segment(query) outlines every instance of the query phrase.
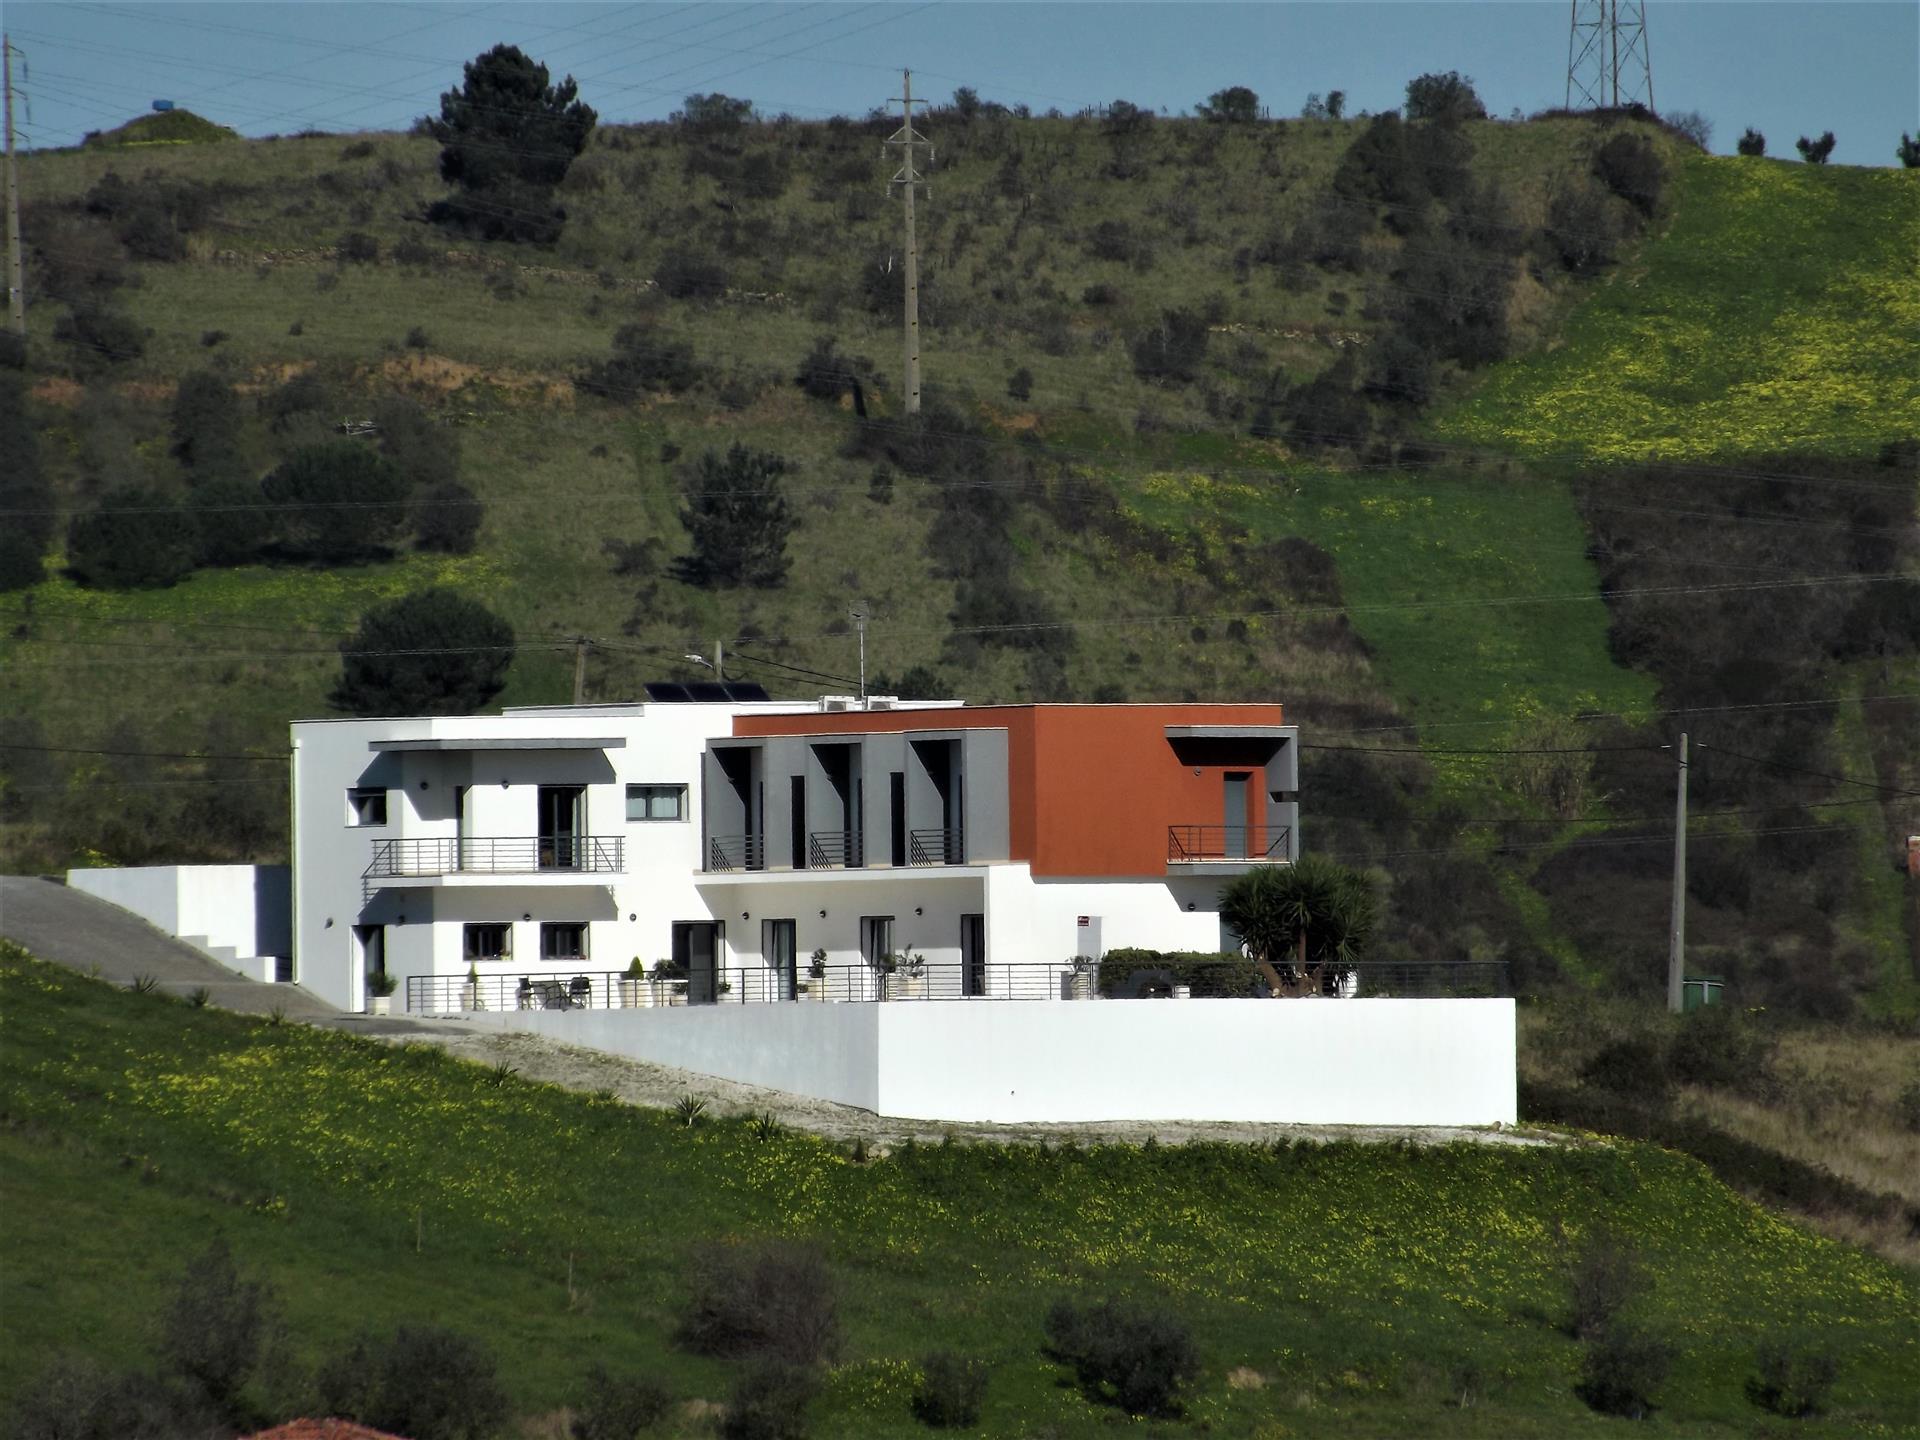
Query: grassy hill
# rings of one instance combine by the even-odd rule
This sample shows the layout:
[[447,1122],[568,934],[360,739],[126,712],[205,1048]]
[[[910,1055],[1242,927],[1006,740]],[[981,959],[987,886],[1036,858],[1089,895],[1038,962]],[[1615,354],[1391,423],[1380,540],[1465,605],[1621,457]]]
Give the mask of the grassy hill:
[[190,111],[177,108],[139,116],[111,130],[89,133],[82,141],[83,148],[104,149],[166,145],[201,144],[240,139],[238,132],[229,127],[210,121]]
[[[202,569],[162,591],[91,589],[60,573],[0,599],[0,697],[16,743],[102,753],[6,752],[0,850],[9,866],[280,853],[285,789],[271,766],[190,756],[282,753],[287,720],[325,712],[339,644],[370,603],[438,582],[481,596],[521,637],[504,702],[566,701],[577,639],[589,637],[588,696],[631,697],[644,679],[697,674],[681,657],[722,636],[739,673],[791,694],[846,687],[857,660],[849,610],[864,603],[876,679],[980,699],[1280,698],[1321,744],[1418,754],[1311,753],[1311,845],[1378,866],[1389,883],[1391,943],[1428,958],[1505,956],[1535,985],[1648,982],[1666,926],[1661,859],[1672,733],[1898,791],[1920,788],[1905,702],[1920,674],[1897,609],[1863,611],[1864,576],[1914,571],[1912,436],[1915,422],[1916,177],[1697,156],[1654,130],[1563,119],[1418,132],[1389,196],[1358,157],[1383,145],[1374,122],[1153,123],[1143,137],[1116,137],[1100,120],[940,115],[936,193],[921,213],[929,420],[909,427],[898,412],[897,237],[869,122],[761,123],[716,138],[670,125],[602,128],[566,180],[560,241],[537,251],[446,234],[421,218],[442,193],[433,142],[413,136],[305,137],[175,149],[35,154],[24,165],[35,316],[26,383],[60,525],[130,479],[191,495],[167,416],[183,374],[211,371],[242,397],[241,456],[251,475],[399,397],[419,407],[487,512],[472,554],[409,548],[331,570],[294,559]],[[1920,819],[1899,795],[1726,759],[1698,766],[1699,953],[1751,1001],[1788,1003],[1814,972],[1837,977],[1838,1006],[1920,1007],[1894,853]],[[729,591],[687,583],[678,508],[690,461],[738,441],[782,454],[798,526],[783,587]],[[576,387],[626,327],[643,360],[690,345],[691,383],[601,398]],[[1666,175],[1650,216],[1595,180],[1598,148],[1619,133],[1644,137]],[[870,421],[794,385],[823,336],[862,380]],[[130,321],[142,353],[115,361],[48,322],[92,304]],[[1435,354],[1426,405],[1379,381],[1378,356],[1418,327]],[[1205,351],[1180,372],[1142,362],[1141,344],[1181,309],[1205,322]],[[1323,381],[1359,405],[1359,431],[1329,442]],[[1016,606],[967,581],[1000,556],[1023,591]],[[1615,259],[1569,269],[1567,242],[1605,232]],[[1447,347],[1489,323],[1499,343],[1463,359]]]
[[[848,1342],[814,1409],[815,1434],[904,1434],[921,1356],[943,1346],[991,1363],[986,1434],[1105,1434],[1115,1413],[1083,1399],[1040,1353],[1043,1312],[1058,1297],[1125,1293],[1164,1305],[1193,1326],[1203,1365],[1184,1420],[1141,1425],[1146,1434],[1561,1433],[1596,1421],[1573,1394],[1578,1348],[1563,1332],[1569,1254],[1596,1225],[1612,1228],[1638,1253],[1656,1282],[1632,1313],[1676,1347],[1658,1423],[1686,1435],[1914,1433],[1910,1378],[1920,1360],[1912,1273],[1784,1223],[1729,1193],[1694,1162],[1646,1145],[1578,1137],[1543,1146],[906,1147],[862,1163],[823,1141],[723,1118],[700,1127],[458,1063],[427,1047],[394,1047],[132,995],[7,952],[8,1043],[0,1052],[0,1149],[8,1215],[0,1283],[16,1344],[0,1355],[0,1393],[16,1394],[69,1336],[107,1364],[141,1364],[147,1321],[180,1265],[216,1234],[285,1297],[296,1368],[268,1403],[298,1407],[306,1367],[360,1328],[439,1321],[489,1341],[518,1413],[538,1416],[579,1398],[590,1364],[658,1377],[677,1398],[722,1398],[730,1372],[673,1344],[685,1264],[697,1246],[768,1236],[791,1237],[826,1256],[844,1284]],[[1742,1391],[1761,1340],[1814,1336],[1835,1347],[1841,1366],[1826,1417],[1787,1423],[1754,1408]]]

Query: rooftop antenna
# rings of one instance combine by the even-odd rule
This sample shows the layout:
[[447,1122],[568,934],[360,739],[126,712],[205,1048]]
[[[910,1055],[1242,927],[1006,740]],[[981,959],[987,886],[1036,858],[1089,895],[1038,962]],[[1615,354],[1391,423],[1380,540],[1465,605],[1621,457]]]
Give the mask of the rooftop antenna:
[[1572,0],[1565,108],[1570,109],[1619,109],[1638,104],[1656,112],[1644,0]]

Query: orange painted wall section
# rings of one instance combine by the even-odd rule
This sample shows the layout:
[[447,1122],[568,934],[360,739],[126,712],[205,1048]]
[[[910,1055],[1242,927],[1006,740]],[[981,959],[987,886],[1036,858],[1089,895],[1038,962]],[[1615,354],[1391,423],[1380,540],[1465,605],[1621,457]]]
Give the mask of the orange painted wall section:
[[1009,858],[1030,863],[1036,877],[1143,877],[1164,875],[1169,825],[1220,825],[1224,820],[1224,775],[1229,771],[1255,771],[1250,819],[1257,824],[1265,820],[1264,777],[1250,764],[1184,764],[1165,735],[1169,726],[1278,726],[1285,723],[1279,704],[1177,704],[1169,705],[1054,705],[745,716],[735,718],[736,737],[1003,728],[1008,732]]

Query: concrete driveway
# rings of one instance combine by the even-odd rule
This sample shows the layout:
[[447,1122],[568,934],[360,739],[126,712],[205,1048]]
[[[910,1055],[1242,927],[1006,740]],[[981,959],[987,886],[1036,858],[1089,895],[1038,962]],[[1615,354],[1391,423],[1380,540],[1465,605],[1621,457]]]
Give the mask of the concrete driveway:
[[15,941],[43,960],[62,964],[114,984],[128,985],[141,976],[153,976],[162,992],[182,997],[204,987],[212,1004],[235,1011],[265,1015],[279,1008],[288,1019],[322,1023],[342,1017],[340,1011],[296,985],[262,983],[246,979],[132,913],[54,881],[36,877],[0,876],[0,936]]

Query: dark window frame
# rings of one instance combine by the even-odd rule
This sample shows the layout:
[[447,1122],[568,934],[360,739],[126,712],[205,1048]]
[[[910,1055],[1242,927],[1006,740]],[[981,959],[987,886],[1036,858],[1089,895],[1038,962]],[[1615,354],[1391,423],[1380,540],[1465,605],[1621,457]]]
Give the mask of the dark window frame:
[[[626,819],[628,823],[667,823],[684,822],[689,818],[688,785],[683,783],[661,782],[628,783],[625,788]],[[644,799],[649,813],[656,800],[669,793],[673,797],[675,813],[670,816],[648,813],[637,815],[633,812],[636,798]]]
[[[546,921],[540,923],[540,959],[553,961],[582,961],[590,958],[590,922],[583,921]],[[563,953],[556,946],[557,940],[567,931],[578,932],[578,949]]]
[[[513,927],[510,923],[498,922],[468,922],[463,925],[463,959],[472,962],[493,962],[511,960],[513,953]],[[500,946],[497,953],[485,953],[475,943],[481,932],[499,932]]]
[[[347,794],[349,819],[347,823],[350,828],[380,828],[389,825],[388,790],[384,787],[349,787]],[[370,811],[376,811],[378,819],[367,818]]]

